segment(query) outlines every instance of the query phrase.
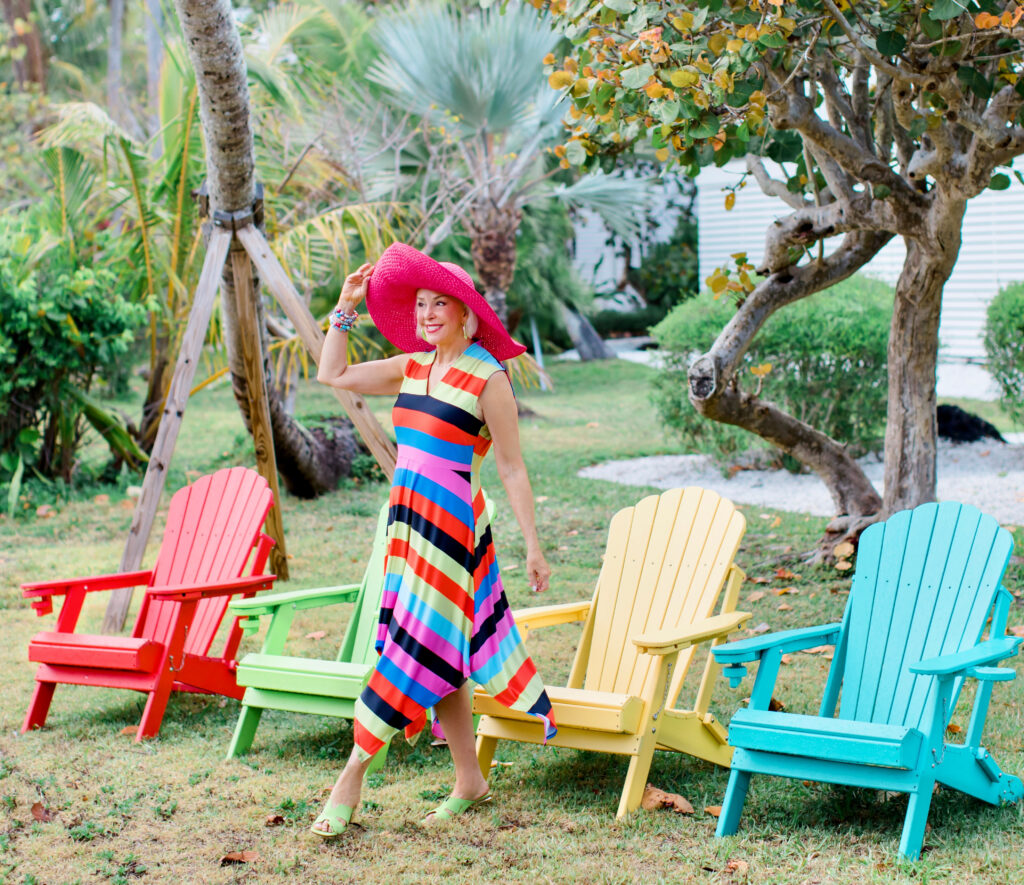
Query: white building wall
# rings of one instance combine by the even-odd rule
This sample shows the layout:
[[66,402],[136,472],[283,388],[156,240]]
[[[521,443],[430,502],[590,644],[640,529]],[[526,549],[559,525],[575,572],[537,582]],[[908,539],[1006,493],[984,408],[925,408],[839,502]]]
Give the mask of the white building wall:
[[[957,264],[945,288],[940,328],[939,394],[943,396],[966,396],[996,398],[997,392],[990,376],[981,368],[985,360],[983,337],[987,304],[1002,286],[1016,280],[1024,280],[1024,187],[1011,175],[1012,187],[1003,191],[986,191],[969,202],[962,231],[963,243]],[[702,281],[717,267],[729,262],[731,253],[746,252],[755,266],[762,258],[766,228],[774,219],[786,215],[790,209],[780,200],[764,195],[750,176],[745,187],[738,191],[735,207],[730,212],[724,209],[725,188],[734,185],[743,176],[743,163],[731,163],[724,167],[703,169],[699,177],[696,208],[699,230],[698,259]],[[865,272],[895,285],[906,253],[902,240],[895,239],[865,268]]]

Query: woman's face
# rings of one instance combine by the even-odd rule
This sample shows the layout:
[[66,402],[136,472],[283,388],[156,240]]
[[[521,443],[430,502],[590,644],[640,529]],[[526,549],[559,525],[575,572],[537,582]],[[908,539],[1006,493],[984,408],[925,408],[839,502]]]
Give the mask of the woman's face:
[[435,346],[443,346],[463,340],[462,325],[466,317],[466,311],[462,302],[452,296],[421,288],[417,293],[415,311],[415,317],[420,337],[428,343]]

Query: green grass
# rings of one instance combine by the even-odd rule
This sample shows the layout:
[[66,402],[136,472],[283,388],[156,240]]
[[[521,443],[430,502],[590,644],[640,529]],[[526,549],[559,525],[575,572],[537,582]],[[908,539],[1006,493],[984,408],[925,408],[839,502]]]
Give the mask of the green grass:
[[[116,569],[131,516],[122,485],[114,490],[91,489],[71,496],[51,519],[0,519],[0,616],[3,626],[0,662],[7,681],[0,699],[0,881],[15,883],[170,882],[616,882],[1011,882],[1024,880],[1024,814],[1019,807],[991,808],[944,789],[935,796],[922,862],[909,865],[894,862],[906,799],[795,781],[755,778],[738,837],[714,841],[714,818],[702,809],[721,803],[728,773],[680,755],[658,753],[649,780],[692,801],[694,816],[642,811],[618,822],[614,816],[626,764],[624,758],[500,743],[492,807],[449,830],[426,832],[415,824],[452,785],[447,751],[397,740],[384,771],[369,777],[359,829],[329,844],[306,832],[351,745],[350,724],[318,717],[266,712],[249,757],[229,762],[223,759],[238,711],[237,702],[195,695],[172,698],[159,739],[139,745],[120,731],[138,722],[144,698],[133,693],[61,686],[45,730],[17,735],[33,684],[34,666],[26,661],[27,640],[53,618],[38,619],[19,595],[19,582]],[[593,590],[610,515],[650,491],[576,477],[579,467],[605,460],[671,452],[648,398],[651,370],[623,362],[608,365],[555,365],[553,393],[526,392],[522,401],[536,414],[522,421],[521,434],[538,504],[538,525],[554,572],[546,603],[586,598]],[[780,629],[834,620],[841,615],[850,581],[838,572],[802,563],[827,520],[745,506],[749,529],[737,561],[754,577],[770,578],[768,585],[746,584],[741,597],[757,623]],[[283,500],[283,513],[293,579],[285,588],[358,581],[385,486],[345,484],[338,492],[315,501]],[[190,406],[167,486],[173,489],[192,473],[253,459],[228,388],[204,391]],[[996,685],[985,741],[1006,770],[1024,772],[1024,695],[1019,681]],[[797,655],[784,668],[776,694],[792,711],[811,712],[817,704],[828,662],[817,656]],[[299,613],[293,631],[295,653],[334,655],[349,607],[330,610]],[[565,680],[579,628],[561,627],[531,635],[530,651],[548,682]],[[494,533],[503,566],[522,565],[524,549],[490,458],[483,481],[499,507]],[[751,691],[749,678],[735,691],[723,680],[716,686],[714,710],[725,721]],[[307,418],[337,411],[331,394],[312,385],[300,393],[300,413]],[[535,602],[518,570],[508,569],[508,594],[514,607]],[[105,602],[97,595],[82,614],[85,629],[97,629]],[[248,850],[259,856],[249,863],[221,865],[226,853]],[[1014,562],[1007,586],[1021,587],[1021,564]],[[55,816],[48,823],[33,819],[35,802]],[[386,420],[389,403],[374,402],[375,412]],[[785,585],[799,592],[778,596],[770,591]],[[304,638],[319,629],[328,633],[321,641]],[[243,652],[259,646],[257,637],[245,640]],[[784,567],[800,577],[775,578]],[[1024,620],[1016,603],[1010,622]]]

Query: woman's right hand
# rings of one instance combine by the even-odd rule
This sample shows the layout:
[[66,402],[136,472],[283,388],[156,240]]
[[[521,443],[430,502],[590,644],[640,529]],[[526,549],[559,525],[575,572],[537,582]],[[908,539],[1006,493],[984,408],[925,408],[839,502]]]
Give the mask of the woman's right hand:
[[374,265],[370,263],[366,263],[348,275],[345,280],[338,300],[337,307],[347,313],[351,312],[362,302],[366,295],[369,280],[372,274]]

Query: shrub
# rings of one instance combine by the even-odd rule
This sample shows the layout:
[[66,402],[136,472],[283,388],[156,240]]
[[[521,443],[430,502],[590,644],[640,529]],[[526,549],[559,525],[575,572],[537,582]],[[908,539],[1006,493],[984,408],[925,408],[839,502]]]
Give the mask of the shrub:
[[[880,448],[885,426],[887,389],[886,351],[894,292],[888,285],[865,277],[857,277],[780,310],[765,323],[744,358],[746,368],[771,366],[763,381],[761,398],[775,402],[779,407],[848,446],[856,455]],[[676,308],[652,332],[666,354],[666,365],[656,381],[655,399],[664,423],[679,436],[685,447],[721,457],[734,455],[759,443],[760,438],[739,428],[702,418],[688,401],[687,368],[694,357],[707,350],[734,312],[734,304],[705,294]],[[752,386],[759,380],[751,372],[743,372],[742,383]]]
[[987,367],[1002,391],[1002,404],[1006,412],[1018,423],[1024,423],[1024,282],[1014,282],[1002,289],[988,306],[984,343],[988,359]]

